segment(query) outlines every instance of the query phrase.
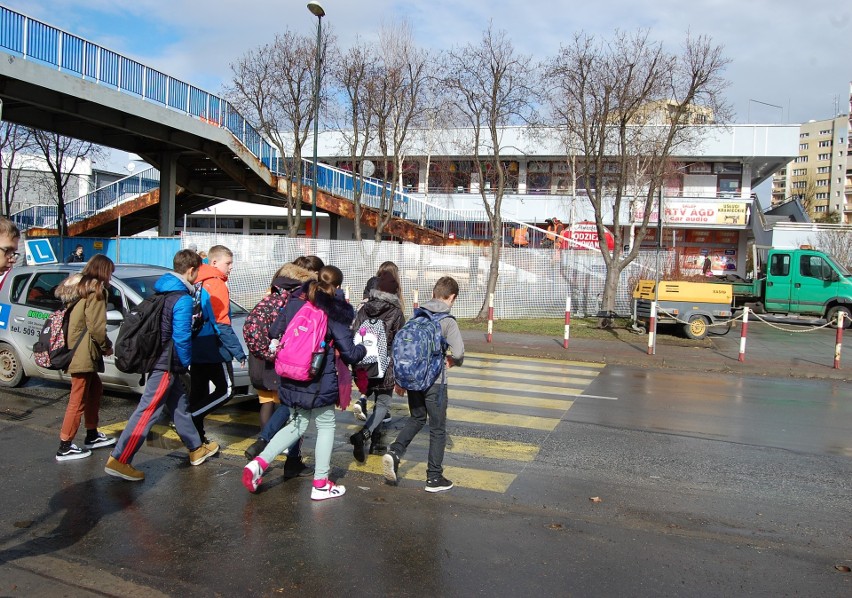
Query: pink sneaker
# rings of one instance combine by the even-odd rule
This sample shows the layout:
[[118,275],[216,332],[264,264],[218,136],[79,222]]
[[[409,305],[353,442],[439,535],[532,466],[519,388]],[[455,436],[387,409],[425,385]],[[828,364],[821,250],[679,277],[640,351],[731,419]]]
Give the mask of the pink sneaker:
[[261,458],[255,458],[244,467],[242,479],[243,485],[252,493],[256,492],[262,481],[262,475],[266,468],[267,464],[263,462]]

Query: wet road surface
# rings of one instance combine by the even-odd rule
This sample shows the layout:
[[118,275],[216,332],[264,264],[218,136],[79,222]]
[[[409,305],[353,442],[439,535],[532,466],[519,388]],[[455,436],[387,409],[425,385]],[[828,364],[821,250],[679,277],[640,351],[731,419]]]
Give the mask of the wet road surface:
[[[457,486],[436,496],[423,492],[428,432],[420,433],[402,463],[400,487],[384,485],[375,455],[363,466],[354,462],[346,439],[358,426],[351,413],[339,413],[332,474],[348,487],[345,497],[320,503],[309,501],[310,479],[283,480],[273,469],[257,496],[247,493],[239,482],[242,449],[256,430],[256,407],[251,400],[228,405],[208,428],[226,448],[221,457],[192,468],[168,426],[160,426],[133,462],[148,476],[142,484],[125,483],[103,474],[106,451],[80,461],[58,464],[52,459],[68,389],[37,386],[2,395],[3,417],[0,421],[0,505],[0,591],[3,595],[228,596],[318,595],[341,591],[352,595],[445,596],[540,594],[567,595],[850,595],[852,578],[833,567],[852,564],[850,430],[852,426],[852,396],[843,382],[738,378],[582,363],[559,364],[535,359],[471,356],[451,378],[446,474]],[[135,403],[129,397],[106,397],[100,429],[119,431]],[[397,396],[388,441],[400,427],[407,408]],[[305,445],[310,458],[314,437],[310,431]]]

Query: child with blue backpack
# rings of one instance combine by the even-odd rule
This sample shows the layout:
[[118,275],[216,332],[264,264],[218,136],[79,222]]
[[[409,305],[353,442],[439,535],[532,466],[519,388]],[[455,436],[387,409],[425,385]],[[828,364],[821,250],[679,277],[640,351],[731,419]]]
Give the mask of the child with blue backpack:
[[[250,492],[256,492],[269,465],[284,449],[290,446],[302,436],[312,421],[316,426],[315,468],[311,499],[318,500],[340,497],[345,493],[345,487],[334,483],[328,478],[335,431],[335,409],[340,397],[335,351],[339,352],[344,363],[351,365],[361,361],[367,353],[366,347],[354,345],[350,326],[355,316],[353,307],[337,292],[343,280],[343,273],[335,266],[325,266],[319,271],[317,280],[304,283],[302,295],[292,295],[283,311],[270,328],[270,338],[281,338],[281,348],[276,355],[276,372],[280,374],[279,395],[282,403],[291,409],[292,417],[289,423],[272,437],[262,452],[244,467],[242,483]],[[301,364],[303,353],[298,336],[313,338],[322,332],[324,341],[305,353],[314,375],[297,376],[293,373]],[[315,356],[325,357],[315,361]],[[323,319],[317,312],[325,314]]]
[[446,445],[447,369],[462,364],[464,353],[464,344],[457,322],[449,313],[459,293],[458,282],[451,277],[443,276],[434,285],[432,299],[414,311],[413,317],[398,333],[393,344],[394,371],[398,394],[407,394],[410,416],[383,460],[383,472],[387,481],[394,484],[398,483],[398,472],[400,461],[412,440],[428,421],[430,436],[427,469],[426,491],[432,493],[446,491],[453,487],[453,483],[444,477],[442,464]]

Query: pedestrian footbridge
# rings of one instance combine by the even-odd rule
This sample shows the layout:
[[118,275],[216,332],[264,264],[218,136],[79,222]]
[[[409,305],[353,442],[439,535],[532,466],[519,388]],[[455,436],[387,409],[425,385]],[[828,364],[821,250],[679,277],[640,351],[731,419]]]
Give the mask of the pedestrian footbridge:
[[[55,228],[63,215],[70,235],[128,235],[157,227],[161,235],[173,235],[177,218],[229,199],[286,208],[296,187],[283,175],[279,153],[228,101],[108,49],[7,8],[0,6],[0,91],[3,120],[32,127],[137,154],[155,167],[67,202],[61,215],[57,204],[30,208],[12,218],[32,235]],[[361,189],[362,223],[374,228],[380,215],[393,211],[384,232],[422,244],[464,242],[463,238],[451,240],[449,224],[467,219],[461,215],[392,189],[380,181],[355,179],[350,173],[320,163],[317,169],[317,209],[351,219],[355,218],[354,190]],[[306,160],[301,167],[304,206],[311,206],[312,165]]]

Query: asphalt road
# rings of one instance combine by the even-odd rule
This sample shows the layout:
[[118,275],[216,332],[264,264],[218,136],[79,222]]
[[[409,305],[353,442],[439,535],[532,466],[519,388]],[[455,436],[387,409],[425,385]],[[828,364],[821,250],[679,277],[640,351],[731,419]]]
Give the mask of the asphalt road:
[[[357,428],[350,412],[339,414],[333,473],[348,487],[345,497],[317,504],[309,501],[309,479],[283,480],[274,469],[256,496],[245,492],[239,481],[242,448],[257,427],[253,401],[232,403],[209,429],[229,450],[201,467],[192,467],[167,427],[159,427],[134,462],[148,477],[137,485],[104,476],[105,451],[78,462],[58,464],[52,458],[68,388],[36,384],[11,392],[0,391],[0,469],[4,483],[0,487],[0,595],[223,596],[317,595],[466,596],[474,595],[643,596],[850,596],[852,576],[836,567],[852,566],[852,392],[843,380],[784,379],[481,355],[468,360],[452,379],[446,475],[457,483],[450,492],[431,496],[422,490],[427,439],[418,437],[403,462],[399,487],[386,486],[379,475],[379,459],[372,455],[365,466],[354,465],[346,438]],[[119,430],[134,404],[132,397],[110,395],[102,408],[102,429]],[[389,436],[401,427],[406,406],[397,398]]]

